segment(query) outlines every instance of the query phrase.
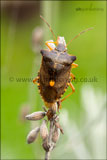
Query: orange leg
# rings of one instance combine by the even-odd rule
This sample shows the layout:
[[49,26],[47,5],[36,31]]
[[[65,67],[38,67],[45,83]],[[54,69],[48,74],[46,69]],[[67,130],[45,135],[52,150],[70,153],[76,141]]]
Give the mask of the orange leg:
[[37,79],[38,81],[39,77],[36,77],[33,81],[34,84],[37,84]]
[[72,83],[69,84],[72,90],[72,92],[62,99],[61,102],[65,100],[66,99],[75,92],[75,89]]
[[77,68],[78,66],[78,64],[72,63],[72,68]]
[[55,42],[48,41],[45,43],[50,50],[54,50],[53,49],[49,44],[50,43],[56,43],[57,45],[57,41]]
[[74,81],[75,77],[71,72],[70,75]]

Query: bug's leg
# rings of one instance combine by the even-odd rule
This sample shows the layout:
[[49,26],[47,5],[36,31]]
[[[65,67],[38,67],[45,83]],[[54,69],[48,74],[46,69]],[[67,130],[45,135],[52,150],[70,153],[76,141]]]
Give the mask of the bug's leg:
[[33,81],[34,84],[37,84],[37,79],[38,81],[39,77],[36,77]]
[[61,104],[61,100],[60,100],[57,102],[58,106],[58,111],[59,113],[59,109],[63,108],[62,107]]
[[65,100],[66,99],[75,92],[75,89],[72,83],[69,84],[72,90],[72,92],[62,99],[61,102]]
[[75,92],[75,89],[72,83],[70,83],[70,86],[72,90],[72,92]]
[[53,43],[57,44],[57,41],[55,42],[48,41],[45,43],[50,50],[54,50],[53,49],[49,44],[49,43]]
[[47,108],[46,110],[45,106],[42,106],[43,110],[46,112],[47,112]]
[[74,81],[75,77],[71,72],[70,75]]
[[72,63],[72,68],[77,68],[78,66],[78,64],[74,63]]

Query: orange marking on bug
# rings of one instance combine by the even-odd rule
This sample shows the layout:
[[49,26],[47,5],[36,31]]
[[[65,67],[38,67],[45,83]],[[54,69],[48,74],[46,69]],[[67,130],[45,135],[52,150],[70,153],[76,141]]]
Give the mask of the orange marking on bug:
[[37,84],[37,79],[38,81],[39,77],[36,77],[33,81],[34,84]]
[[40,83],[37,83],[37,86],[40,86]]
[[49,103],[45,101],[43,97],[42,97],[44,101],[45,105],[47,108],[51,108],[53,104],[54,103]]
[[56,64],[55,62],[53,67],[56,68]]
[[64,90],[65,93],[66,89],[66,87]]
[[55,83],[54,79],[53,81],[52,79],[49,83],[50,86],[53,87]]

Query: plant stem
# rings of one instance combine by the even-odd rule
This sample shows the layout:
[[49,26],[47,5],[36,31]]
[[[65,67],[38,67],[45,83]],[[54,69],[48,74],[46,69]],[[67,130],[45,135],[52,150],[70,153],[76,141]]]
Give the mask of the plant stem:
[[48,152],[46,152],[45,155],[45,160],[49,160],[50,155],[50,151]]
[[51,150],[53,149],[52,141],[52,137],[54,125],[53,120],[50,120],[50,128],[48,141],[50,148],[48,152],[46,152],[45,156],[45,160],[49,160]]

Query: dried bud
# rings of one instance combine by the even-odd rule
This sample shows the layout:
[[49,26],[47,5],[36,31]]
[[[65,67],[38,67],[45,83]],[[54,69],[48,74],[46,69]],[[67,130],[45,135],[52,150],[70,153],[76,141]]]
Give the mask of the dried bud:
[[43,120],[42,124],[40,128],[40,134],[43,140],[45,140],[48,136],[48,129],[46,125],[46,120]]
[[55,144],[57,142],[60,136],[60,132],[59,128],[55,127],[52,138],[52,140]]
[[55,126],[60,129],[61,133],[64,134],[64,133],[62,128],[58,122],[57,123],[56,121]]
[[35,112],[26,116],[27,121],[28,120],[32,120],[36,121],[37,120],[41,120],[43,118],[45,118],[43,117],[47,114],[45,112],[39,111],[37,112]]
[[55,123],[58,122],[59,122],[59,116],[57,115],[55,115],[54,118]]
[[45,151],[48,152],[50,148],[50,145],[48,143],[48,137],[44,140],[42,145]]
[[27,137],[27,143],[29,144],[35,141],[37,137],[40,130],[40,128],[38,127],[36,128],[31,131],[30,132]]

